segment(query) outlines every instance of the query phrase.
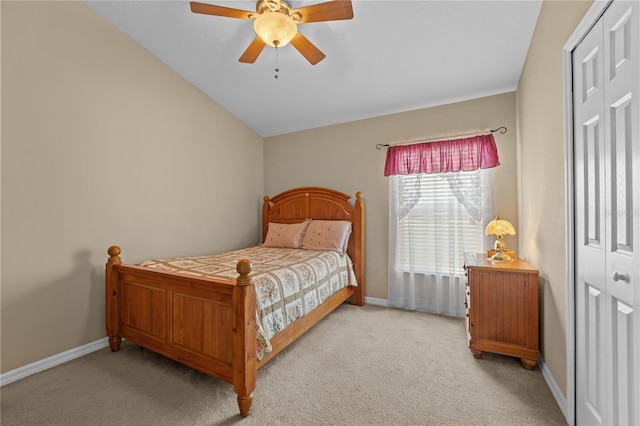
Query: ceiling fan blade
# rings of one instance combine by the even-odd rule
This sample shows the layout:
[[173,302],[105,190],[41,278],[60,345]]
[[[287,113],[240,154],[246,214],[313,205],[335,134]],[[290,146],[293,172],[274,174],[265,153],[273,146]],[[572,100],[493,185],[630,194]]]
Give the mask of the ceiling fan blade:
[[352,2],[349,0],[335,0],[305,7],[292,11],[291,14],[299,13],[301,16],[301,20],[296,22],[300,24],[315,22],[352,19],[354,15],[353,16]]
[[290,42],[312,65],[315,65],[326,57],[324,53],[320,50],[304,36],[299,32],[298,32]]
[[219,6],[196,2],[190,2],[191,11],[195,13],[211,15],[241,19],[249,20],[251,15],[255,15],[255,12],[253,12],[237,9]]
[[242,55],[239,59],[240,62],[247,63],[254,63],[266,45],[262,39],[258,36],[256,36],[249,46]]

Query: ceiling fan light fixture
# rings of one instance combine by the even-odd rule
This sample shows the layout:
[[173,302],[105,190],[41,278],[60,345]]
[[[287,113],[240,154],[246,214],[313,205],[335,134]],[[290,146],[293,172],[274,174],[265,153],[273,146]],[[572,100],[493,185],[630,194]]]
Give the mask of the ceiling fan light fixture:
[[254,30],[267,45],[274,47],[282,47],[289,43],[297,33],[297,25],[289,16],[279,12],[264,12],[254,20]]
[[353,19],[353,11],[351,0],[330,0],[296,9],[292,9],[290,0],[256,0],[256,8],[255,13],[251,11],[191,1],[190,6],[192,12],[202,14],[246,20],[253,20],[256,35],[238,60],[243,63],[254,63],[260,54],[267,45],[274,47],[281,47],[291,43],[296,50],[312,65],[316,65],[327,56],[301,33],[297,29],[297,24]]

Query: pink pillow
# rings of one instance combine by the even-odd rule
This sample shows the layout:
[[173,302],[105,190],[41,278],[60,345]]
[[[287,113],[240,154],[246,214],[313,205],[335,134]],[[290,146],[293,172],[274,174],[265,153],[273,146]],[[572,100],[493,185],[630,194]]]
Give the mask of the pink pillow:
[[335,251],[343,255],[345,254],[351,232],[351,222],[347,221],[317,220],[312,220],[307,229],[302,242],[302,248],[310,250],[330,250]]
[[305,232],[311,221],[308,219],[303,222],[294,224],[286,224],[273,222],[268,224],[267,235],[263,244],[266,247],[293,248],[301,248],[302,243]]

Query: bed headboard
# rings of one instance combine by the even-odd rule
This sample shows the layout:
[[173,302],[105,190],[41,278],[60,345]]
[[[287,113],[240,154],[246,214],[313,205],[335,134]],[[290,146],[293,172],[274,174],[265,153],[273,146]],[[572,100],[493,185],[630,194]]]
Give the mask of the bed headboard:
[[[352,222],[352,230],[347,251],[354,264],[355,273],[359,284],[364,288],[364,204],[361,191],[356,193],[356,200],[352,208],[348,202],[351,196],[331,189],[318,187],[300,187],[283,192],[271,198],[265,195],[262,214],[262,242],[266,238],[268,223],[272,222],[283,223],[298,223],[306,219],[327,220],[346,220]],[[362,303],[364,299],[364,292],[362,292]]]

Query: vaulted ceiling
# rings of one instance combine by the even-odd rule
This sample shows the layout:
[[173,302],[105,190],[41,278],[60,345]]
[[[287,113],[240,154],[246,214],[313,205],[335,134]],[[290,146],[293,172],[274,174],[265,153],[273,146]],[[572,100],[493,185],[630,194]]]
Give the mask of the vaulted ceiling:
[[[107,1],[85,1],[88,5],[259,134],[264,137],[508,92],[516,89],[540,9],[541,0],[486,1],[482,0],[408,1],[353,0],[354,19],[349,20],[300,24],[297,29],[327,55],[324,60],[312,67],[291,44],[277,49],[267,46],[254,64],[239,63],[238,59],[255,37],[252,21],[191,13],[188,1],[111,0]],[[256,5],[254,1],[211,1],[207,3],[253,11]],[[293,9],[319,3],[323,1],[292,0]]]

